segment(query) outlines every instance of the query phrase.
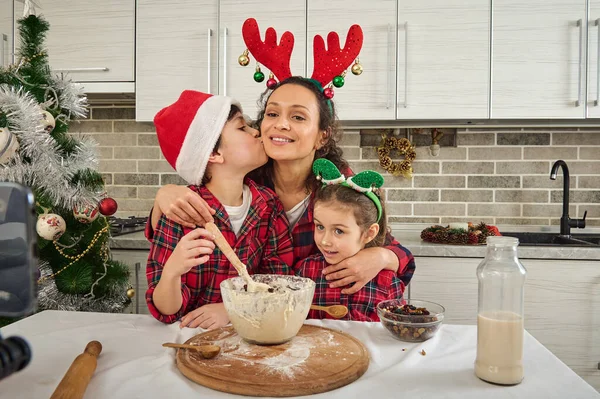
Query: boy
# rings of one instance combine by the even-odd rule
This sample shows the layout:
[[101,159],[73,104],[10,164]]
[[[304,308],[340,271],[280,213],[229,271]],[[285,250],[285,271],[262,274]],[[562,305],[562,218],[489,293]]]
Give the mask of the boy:
[[[165,158],[188,183],[190,189],[198,193],[215,212],[214,221],[242,261],[248,266],[249,273],[290,274],[289,266],[294,262],[289,225],[281,204],[272,191],[245,178],[245,174],[268,162],[258,131],[248,126],[243,117],[241,106],[232,99],[188,90],[183,92],[176,102],[160,111],[154,118],[159,144]],[[213,329],[226,325],[229,321],[220,294],[220,282],[237,274],[232,265],[214,245],[212,235],[203,228],[190,229],[172,221],[162,215],[156,227],[147,264],[147,276],[149,287],[146,293],[147,303],[152,316],[165,323],[172,323],[181,318],[180,327],[199,327]]]

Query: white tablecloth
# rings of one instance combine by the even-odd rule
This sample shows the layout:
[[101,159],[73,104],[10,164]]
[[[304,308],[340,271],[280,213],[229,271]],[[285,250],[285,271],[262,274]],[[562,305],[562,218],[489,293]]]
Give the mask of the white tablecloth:
[[[33,360],[27,368],[0,381],[0,399],[35,398],[49,398],[73,360],[91,340],[99,340],[103,346],[96,371],[86,392],[85,398],[217,398],[231,398],[240,396],[214,391],[190,381],[179,372],[174,363],[175,350],[161,347],[163,342],[183,342],[203,330],[197,329],[179,329],[178,325],[164,325],[147,315],[137,315],[44,311],[1,329],[3,337],[18,335],[28,340],[33,350]],[[430,398],[471,398],[475,399],[512,398],[556,398],[567,399],[600,398],[600,394],[564,364],[530,335],[526,333],[524,358],[525,378],[521,384],[509,387],[488,384],[475,377],[473,366],[476,353],[476,326],[444,325],[435,337],[423,343],[412,344],[397,341],[378,323],[369,323],[323,320],[312,320],[307,323],[346,331],[362,341],[369,350],[371,361],[367,372],[354,383],[330,392],[311,396],[317,398],[405,398],[409,399]],[[425,357],[419,353],[423,348],[426,352]]]

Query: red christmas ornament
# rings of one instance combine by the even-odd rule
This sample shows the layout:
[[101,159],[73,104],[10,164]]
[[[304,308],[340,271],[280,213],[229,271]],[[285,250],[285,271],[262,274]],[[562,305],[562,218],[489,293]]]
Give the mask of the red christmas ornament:
[[110,216],[114,214],[117,210],[118,208],[117,202],[113,199],[109,197],[101,200],[98,206],[100,213],[105,216]]
[[323,92],[324,96],[328,99],[330,99],[334,97],[334,90],[332,88],[328,87],[326,88],[325,88]]
[[268,89],[272,89],[277,85],[277,81],[273,78],[269,78],[266,84]]

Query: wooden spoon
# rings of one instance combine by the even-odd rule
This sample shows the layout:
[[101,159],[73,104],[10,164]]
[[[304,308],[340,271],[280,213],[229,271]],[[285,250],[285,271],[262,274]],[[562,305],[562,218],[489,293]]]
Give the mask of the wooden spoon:
[[165,347],[194,350],[200,352],[205,359],[209,359],[213,358],[219,354],[221,349],[219,346],[213,345],[193,345],[185,344],[167,343],[163,343],[162,346]]
[[342,305],[321,306],[317,305],[311,305],[310,309],[324,311],[330,315],[335,318],[341,318],[345,316],[348,312],[348,308],[346,306]]
[[215,242],[226,257],[232,264],[242,278],[246,281],[247,287],[247,291],[251,292],[264,291],[268,291],[271,287],[265,283],[255,282],[248,274],[246,265],[240,260],[215,224],[211,222],[205,224],[205,228],[215,236]]

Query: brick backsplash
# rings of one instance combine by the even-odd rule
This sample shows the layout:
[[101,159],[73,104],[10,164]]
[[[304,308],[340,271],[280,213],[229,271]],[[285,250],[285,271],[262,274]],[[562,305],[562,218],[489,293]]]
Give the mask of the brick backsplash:
[[[379,166],[375,147],[379,144],[381,131],[346,130],[342,143],[344,154],[354,170],[374,169],[384,174],[388,215],[390,223],[417,224],[448,223],[458,221],[481,221],[503,225],[558,225],[562,210],[562,171],[556,181],[549,180],[551,164],[558,159],[564,159],[568,163],[571,174],[570,217],[580,217],[588,210],[587,222],[589,226],[600,226],[600,128],[494,128],[456,129],[456,147],[442,147],[439,156],[433,158],[426,145],[417,148],[417,159],[413,162],[414,174],[412,180],[387,174]],[[95,105],[91,105],[90,119],[71,124],[70,133],[77,135],[89,135],[99,144],[100,170],[104,176],[108,193],[119,202],[119,209],[116,216],[146,216],[153,203],[154,196],[160,185],[184,183],[160,154],[152,123],[135,123],[135,107],[133,103],[113,105]],[[419,144],[424,136],[415,136]]]

